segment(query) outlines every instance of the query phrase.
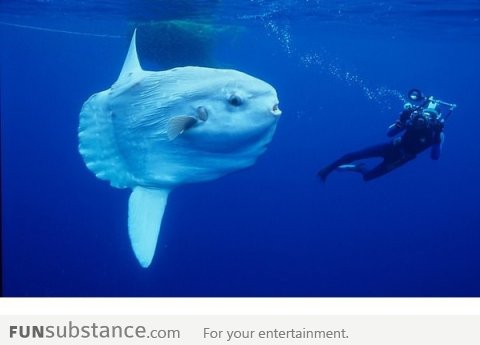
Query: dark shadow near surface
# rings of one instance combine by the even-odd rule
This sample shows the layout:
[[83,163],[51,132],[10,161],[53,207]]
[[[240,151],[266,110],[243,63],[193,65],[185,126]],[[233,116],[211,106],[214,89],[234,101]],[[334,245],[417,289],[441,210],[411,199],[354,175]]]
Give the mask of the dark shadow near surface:
[[137,46],[142,65],[148,69],[167,69],[182,66],[210,66],[214,63],[212,53],[215,44],[222,36],[234,31],[233,27],[223,26],[215,22],[215,11],[219,1],[168,1],[163,0],[151,1],[133,1],[131,5],[135,9],[127,19],[132,27],[137,28]]
[[237,28],[217,25],[207,19],[200,21],[178,19],[178,20],[157,21],[145,23],[136,24],[137,30],[137,46],[142,64],[142,66],[151,66],[150,69],[167,69],[182,66],[210,66],[214,65],[214,61],[213,52],[215,44],[223,38],[237,34],[240,30]]
[[181,19],[181,18],[186,19],[203,18],[211,16],[220,1],[218,0],[204,0],[200,1],[184,0],[127,0],[128,4],[127,7],[128,19],[138,23],[145,23],[151,21]]

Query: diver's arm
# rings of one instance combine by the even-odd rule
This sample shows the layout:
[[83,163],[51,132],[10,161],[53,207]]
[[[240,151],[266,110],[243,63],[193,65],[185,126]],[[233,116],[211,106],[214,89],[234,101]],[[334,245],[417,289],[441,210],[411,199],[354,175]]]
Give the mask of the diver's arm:
[[443,143],[444,141],[443,122],[439,122],[438,126],[434,133],[433,144],[431,150],[431,159],[435,160],[439,160],[441,152]]
[[396,122],[388,127],[387,136],[392,137],[398,134],[404,130],[406,126],[399,121],[396,121]]
[[405,110],[400,114],[399,118],[394,124],[390,125],[388,129],[387,134],[390,138],[398,134],[404,130],[406,126],[406,122],[410,116],[412,112],[412,110],[408,109],[406,110]]
[[440,141],[439,143],[435,143],[432,145],[431,152],[431,159],[436,160],[438,160],[440,157],[442,146],[444,139],[444,134],[442,131],[440,134]]

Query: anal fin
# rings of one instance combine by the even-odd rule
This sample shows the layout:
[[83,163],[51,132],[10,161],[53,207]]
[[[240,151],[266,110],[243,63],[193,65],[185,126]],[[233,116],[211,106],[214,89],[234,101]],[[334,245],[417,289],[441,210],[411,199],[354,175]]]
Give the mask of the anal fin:
[[129,199],[128,224],[129,236],[133,250],[141,266],[145,268],[151,264],[155,251],[164,212],[167,202],[170,189],[151,189],[138,186],[133,189]]

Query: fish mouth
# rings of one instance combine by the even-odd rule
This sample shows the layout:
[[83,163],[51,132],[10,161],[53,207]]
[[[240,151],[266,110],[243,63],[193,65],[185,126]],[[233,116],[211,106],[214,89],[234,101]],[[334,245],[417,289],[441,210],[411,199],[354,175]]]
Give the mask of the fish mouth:
[[279,106],[278,108],[279,103],[275,103],[271,109],[270,112],[275,116],[279,116],[283,113],[282,112],[279,108]]

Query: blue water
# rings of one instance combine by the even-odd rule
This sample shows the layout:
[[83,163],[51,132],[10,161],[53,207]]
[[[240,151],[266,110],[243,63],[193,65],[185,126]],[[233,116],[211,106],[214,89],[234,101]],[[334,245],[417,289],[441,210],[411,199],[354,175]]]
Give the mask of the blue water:
[[[479,108],[480,82],[480,5],[478,1],[232,1],[16,1],[1,1],[0,10],[3,295],[8,296],[409,296],[480,296],[480,182]],[[277,89],[283,113],[274,138],[265,154],[251,168],[208,183],[183,186],[171,193],[154,261],[149,269],[140,268],[131,250],[127,232],[127,190],[119,190],[96,178],[85,166],[78,152],[77,130],[80,107],[91,94],[108,88],[118,78],[135,22],[175,19],[208,21],[213,27],[229,29],[213,35],[208,66],[235,68],[267,81]],[[428,153],[383,177],[365,184],[357,174],[333,173],[325,185],[316,180],[316,170],[346,152],[387,140],[386,129],[396,118],[411,87],[459,105],[446,124],[446,140],[440,161],[430,161]]]

